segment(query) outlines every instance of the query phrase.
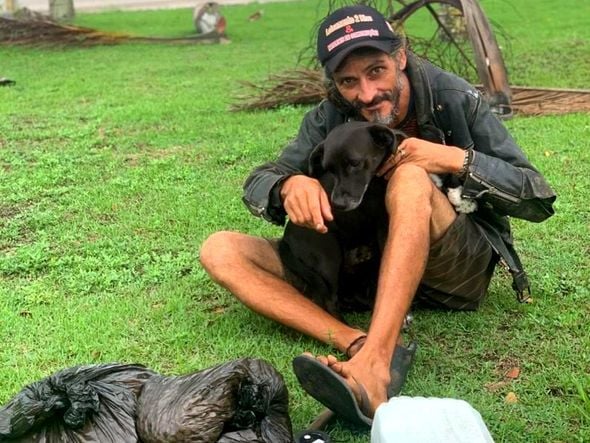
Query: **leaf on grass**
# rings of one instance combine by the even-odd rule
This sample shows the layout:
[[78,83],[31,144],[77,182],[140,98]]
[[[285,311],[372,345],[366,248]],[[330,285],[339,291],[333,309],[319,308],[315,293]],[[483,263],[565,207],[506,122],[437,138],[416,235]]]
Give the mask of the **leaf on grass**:
[[511,382],[519,377],[520,373],[520,368],[517,366],[511,366],[504,374],[503,380],[496,382],[489,382],[484,385],[485,389],[489,392],[494,393],[501,391],[504,387],[508,386]]
[[487,383],[484,385],[486,390],[491,393],[495,393],[499,391],[506,386],[510,382],[506,381],[500,381],[498,382],[493,382]]
[[223,304],[216,304],[207,308],[207,312],[214,314],[221,315],[219,314],[224,314],[228,306],[222,303]]
[[519,377],[520,373],[520,368],[518,367],[513,367],[509,369],[505,375],[506,378],[511,379],[515,379]]
[[510,404],[514,404],[518,403],[518,399],[515,393],[511,391],[505,397],[505,403]]

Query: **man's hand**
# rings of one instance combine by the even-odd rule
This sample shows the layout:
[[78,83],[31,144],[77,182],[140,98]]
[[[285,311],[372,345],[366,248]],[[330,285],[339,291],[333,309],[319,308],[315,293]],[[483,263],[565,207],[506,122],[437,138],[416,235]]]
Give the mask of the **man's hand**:
[[464,150],[459,148],[431,142],[417,138],[412,137],[404,140],[397,148],[396,153],[386,160],[377,172],[377,176],[383,176],[386,180],[391,177],[396,167],[402,164],[411,163],[421,167],[429,173],[437,174],[450,173],[457,173],[462,167],[465,154]]
[[290,221],[297,225],[307,227],[322,233],[329,231],[325,225],[325,221],[332,221],[333,217],[328,197],[325,191],[318,180],[304,175],[295,175],[288,178],[283,184],[280,191],[280,195],[285,209],[289,217]]

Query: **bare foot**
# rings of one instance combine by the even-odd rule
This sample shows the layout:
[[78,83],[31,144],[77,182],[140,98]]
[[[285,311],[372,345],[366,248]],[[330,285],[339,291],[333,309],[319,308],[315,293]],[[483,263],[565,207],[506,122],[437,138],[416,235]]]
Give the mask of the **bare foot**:
[[[351,360],[345,362],[339,361],[334,355],[322,356],[318,356],[315,358],[323,364],[328,366],[335,372],[346,380],[354,395],[361,409],[368,417],[372,418],[377,407],[382,403],[387,401],[387,390],[390,380],[390,376],[387,364],[376,361],[376,359],[360,359],[356,354]],[[362,401],[364,396],[368,399],[368,404]]]

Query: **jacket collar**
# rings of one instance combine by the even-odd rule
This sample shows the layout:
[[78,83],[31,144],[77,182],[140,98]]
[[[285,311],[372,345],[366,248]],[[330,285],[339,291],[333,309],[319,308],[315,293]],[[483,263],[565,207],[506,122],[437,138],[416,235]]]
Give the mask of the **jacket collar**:
[[431,79],[435,73],[435,67],[425,60],[408,51],[408,60],[405,71],[408,76],[414,96],[417,123],[420,129],[421,138],[433,142],[445,144],[445,138],[444,134],[438,126],[435,114],[433,94],[431,83]]
[[420,127],[427,125],[432,124],[433,120],[433,98],[428,75],[427,70],[426,62],[410,51],[407,51],[407,63],[405,72],[408,76],[414,95],[417,122]]

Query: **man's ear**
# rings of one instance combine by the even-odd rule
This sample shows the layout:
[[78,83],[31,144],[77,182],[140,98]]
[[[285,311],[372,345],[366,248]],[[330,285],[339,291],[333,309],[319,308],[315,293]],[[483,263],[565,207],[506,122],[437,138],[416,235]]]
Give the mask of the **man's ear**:
[[310,156],[308,165],[309,169],[309,175],[316,178],[322,175],[324,171],[322,164],[323,157],[324,153],[324,145],[322,141],[314,148]]
[[403,47],[399,49],[395,55],[395,58],[398,64],[399,69],[403,71],[406,69],[407,61],[407,56],[406,49]]

